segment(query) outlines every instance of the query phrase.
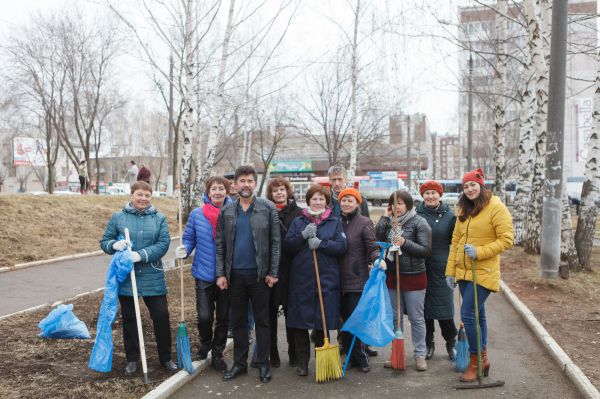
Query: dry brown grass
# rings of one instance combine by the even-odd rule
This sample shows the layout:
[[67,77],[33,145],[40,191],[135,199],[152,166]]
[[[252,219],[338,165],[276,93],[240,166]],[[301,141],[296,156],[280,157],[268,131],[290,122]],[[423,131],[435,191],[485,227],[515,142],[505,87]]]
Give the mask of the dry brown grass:
[[[127,196],[99,196],[95,195],[79,196],[42,196],[20,195],[1,195],[0,203],[0,266],[13,266],[14,264],[98,250],[98,243],[112,213],[121,209],[128,200]],[[168,218],[171,234],[177,234],[177,203],[175,199],[167,198],[153,198],[153,204]]]

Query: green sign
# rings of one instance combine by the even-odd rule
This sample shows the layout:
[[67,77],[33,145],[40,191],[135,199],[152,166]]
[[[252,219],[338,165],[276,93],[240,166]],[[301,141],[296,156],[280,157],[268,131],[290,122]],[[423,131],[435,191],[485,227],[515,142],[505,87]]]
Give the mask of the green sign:
[[271,173],[277,173],[300,172],[312,172],[312,161],[308,160],[282,160],[280,161],[273,161],[270,166]]

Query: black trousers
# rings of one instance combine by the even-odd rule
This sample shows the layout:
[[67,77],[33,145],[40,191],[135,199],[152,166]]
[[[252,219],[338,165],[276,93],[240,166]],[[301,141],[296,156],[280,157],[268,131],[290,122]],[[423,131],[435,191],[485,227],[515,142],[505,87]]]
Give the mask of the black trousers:
[[[278,352],[278,339],[277,335],[278,325],[277,318],[278,320],[278,306],[274,302],[274,295],[271,295],[269,311],[270,327],[270,353],[272,354]],[[294,342],[292,334],[291,329],[286,327],[286,335],[288,346],[288,354],[290,360],[294,360],[295,353],[294,346]],[[287,309],[283,308],[284,315],[286,320],[286,326],[287,324]]]
[[248,311],[248,303],[250,300],[253,311],[255,322],[256,346],[256,364],[260,367],[269,365],[268,361],[270,349],[270,336],[269,307],[270,289],[263,279],[259,280],[256,273],[251,275],[237,273],[233,270],[230,279],[229,296],[233,326],[234,344],[234,363],[241,367],[247,367],[249,346],[247,325]]
[[219,289],[215,283],[211,283],[196,279],[195,281],[197,320],[200,342],[201,346],[211,350],[213,359],[222,357],[226,345],[228,325],[228,318],[229,304],[228,291]]
[[[297,364],[300,367],[307,369],[310,358],[310,346],[309,329],[304,329],[290,328],[290,331],[293,338]],[[324,344],[323,330],[314,330],[315,347],[322,347]],[[327,337],[330,337],[329,333]]]
[[[343,320],[347,320],[351,315],[358,303],[362,294],[363,293],[342,293],[341,310]],[[360,339],[356,338],[356,340],[351,354],[350,354],[352,362],[358,365],[364,366],[368,365],[369,360],[366,349],[366,346]],[[343,346],[349,351],[352,340],[354,336],[348,332],[344,332],[342,335]]]
[[[143,299],[149,311],[153,324],[159,359],[161,363],[171,360],[171,333],[168,307],[166,294],[159,296],[144,296]],[[119,301],[121,306],[121,310],[123,327],[123,336],[127,362],[139,361],[140,357],[140,352],[138,334],[135,311],[134,299],[130,296],[119,296]]]
[[[439,325],[442,333],[443,338],[445,339],[446,343],[454,343],[455,339],[457,335],[457,329],[454,323],[454,319],[446,319],[444,320],[438,320]],[[434,324],[435,320],[433,319],[425,319],[426,327],[426,344],[429,348],[434,342],[434,336],[435,328]]]

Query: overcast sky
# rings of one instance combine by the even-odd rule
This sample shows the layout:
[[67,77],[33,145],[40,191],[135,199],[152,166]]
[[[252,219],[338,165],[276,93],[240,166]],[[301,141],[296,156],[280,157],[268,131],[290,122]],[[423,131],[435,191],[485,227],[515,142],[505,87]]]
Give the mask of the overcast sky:
[[[432,130],[441,134],[456,133],[458,95],[456,91],[457,79],[457,69],[456,48],[446,40],[427,37],[414,38],[425,33],[439,33],[440,28],[432,14],[449,21],[456,20],[457,0],[364,0],[365,10],[371,6],[388,7],[392,13],[402,14],[402,35],[387,35],[383,43],[364,43],[362,51],[366,54],[373,54],[372,47],[385,52],[387,56],[381,57],[380,64],[369,78],[377,80],[383,86],[408,88],[404,99],[405,109],[397,111],[426,113],[431,123]],[[351,5],[355,1],[339,0],[301,0],[301,5],[285,40],[283,52],[288,57],[313,59],[319,55],[333,53],[343,39],[342,28],[350,31],[352,26],[352,14]],[[60,9],[62,5],[76,2],[86,12],[93,13],[102,7],[102,1],[82,0],[21,0],[17,1],[2,0],[0,22],[4,28],[0,40],[4,40],[10,27],[27,22],[31,13],[47,11],[51,8]],[[126,62],[131,64],[128,72],[120,71],[125,79],[125,92],[140,98],[150,95],[152,86],[146,75],[143,64],[131,58]],[[364,15],[362,31],[367,31],[369,23],[369,15]]]

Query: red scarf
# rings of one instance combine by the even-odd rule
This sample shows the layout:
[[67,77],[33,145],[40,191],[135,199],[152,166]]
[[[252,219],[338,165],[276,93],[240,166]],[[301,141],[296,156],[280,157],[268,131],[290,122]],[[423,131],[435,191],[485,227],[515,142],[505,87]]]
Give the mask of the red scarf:
[[213,232],[213,237],[215,240],[216,236],[216,230],[217,222],[220,210],[220,208],[216,207],[213,205],[209,203],[205,203],[202,209],[204,215],[208,220],[212,226]]
[[302,214],[306,217],[312,222],[316,224],[317,226],[325,220],[330,216],[332,212],[332,208],[326,208],[324,212],[320,215],[317,217],[311,216],[306,207],[304,210],[303,208]]

